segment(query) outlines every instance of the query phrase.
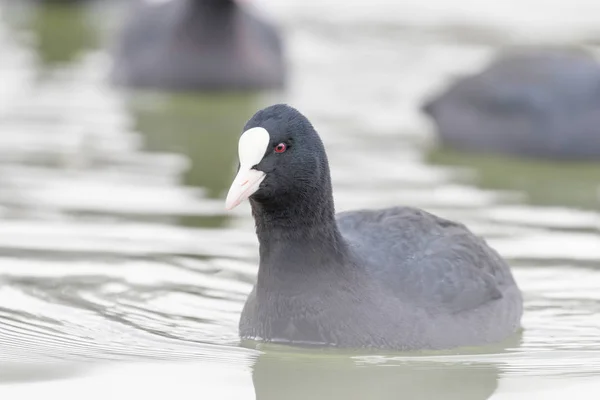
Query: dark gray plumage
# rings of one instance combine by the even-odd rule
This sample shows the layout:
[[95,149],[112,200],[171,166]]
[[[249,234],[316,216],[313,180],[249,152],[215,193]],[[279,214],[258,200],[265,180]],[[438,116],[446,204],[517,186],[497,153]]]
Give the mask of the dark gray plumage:
[[119,36],[113,56],[112,80],[115,84],[130,87],[174,91],[194,91],[217,90],[223,91],[244,90],[281,89],[285,82],[285,65],[281,39],[275,27],[254,13],[239,5],[233,0],[173,0],[166,2],[151,2],[147,0],[136,0]]
[[423,109],[433,120],[443,143],[460,150],[477,151],[522,156],[559,159],[600,159],[600,66],[593,58],[582,52],[563,50],[538,50],[505,54],[480,73],[462,79],[453,84],[445,91],[425,103]]
[[[308,120],[296,110],[286,105],[275,105],[260,111],[251,118],[243,131],[260,126],[269,132],[270,142],[264,157],[254,168],[267,174],[250,200],[260,246],[260,263],[257,282],[243,310],[240,323],[240,335],[245,338],[282,342],[353,347],[371,347],[395,349],[435,349],[482,344],[502,340],[518,330],[522,309],[521,295],[508,266],[497,253],[462,225],[440,218],[421,210],[405,207],[347,212],[335,215],[328,161],[322,142]],[[289,149],[280,155],[272,150],[279,143],[286,143]]]

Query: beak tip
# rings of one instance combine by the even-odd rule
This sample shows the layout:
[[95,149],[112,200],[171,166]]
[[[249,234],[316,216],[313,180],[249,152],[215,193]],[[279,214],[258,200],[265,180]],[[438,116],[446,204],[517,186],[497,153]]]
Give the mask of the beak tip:
[[[255,193],[258,189],[260,184],[265,177],[265,173],[257,170],[250,170],[246,172],[239,172],[234,181],[229,191],[225,200],[225,210],[230,211],[237,207]],[[244,185],[240,184],[239,182],[244,182]]]
[[230,202],[226,202],[224,207],[226,211],[231,211],[234,207],[235,209],[235,204],[234,204]]
[[227,198],[225,202],[225,209],[226,211],[230,211],[237,207],[240,203],[241,203],[242,199],[235,199]]

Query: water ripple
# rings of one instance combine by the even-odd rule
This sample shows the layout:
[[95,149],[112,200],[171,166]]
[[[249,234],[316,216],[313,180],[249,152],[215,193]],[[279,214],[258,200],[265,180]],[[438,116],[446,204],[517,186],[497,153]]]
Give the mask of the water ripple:
[[[411,1],[347,5],[341,0],[320,1],[321,11],[302,2],[264,0],[285,27],[294,74],[286,100],[304,110],[318,128],[328,149],[338,210],[406,204],[464,222],[506,256],[525,295],[524,331],[518,341],[505,346],[438,354],[356,354],[240,344],[237,335],[238,317],[257,274],[257,244],[247,204],[226,215],[222,199],[236,167],[235,142],[246,118],[266,100],[242,96],[137,96],[117,91],[105,82],[111,58],[99,39],[78,50],[70,62],[47,65],[38,28],[45,14],[25,13],[18,18],[26,27],[15,26],[14,5],[0,8],[0,73],[0,264],[0,382],[70,380],[83,386],[13,386],[12,397],[51,387],[83,394],[91,386],[99,397],[111,383],[137,385],[135,393],[157,394],[168,385],[195,388],[186,395],[199,394],[197,376],[207,377],[202,384],[220,393],[247,378],[251,366],[257,398],[283,398],[294,392],[301,398],[320,398],[326,379],[342,398],[377,393],[392,399],[403,389],[419,398],[428,387],[449,399],[452,382],[468,382],[456,391],[456,398],[489,398],[501,383],[517,378],[569,378],[600,375],[600,247],[599,180],[589,172],[572,193],[565,189],[552,206],[544,202],[548,192],[533,185],[541,175],[557,191],[578,179],[579,166],[569,175],[555,177],[557,166],[535,170],[507,159],[490,166],[478,159],[431,156],[432,128],[414,105],[453,76],[478,69],[502,43],[593,38],[599,13],[589,12],[594,2],[575,0],[569,9],[536,0],[492,6],[466,1],[457,6]],[[497,176],[508,164],[516,174],[530,174],[526,185],[498,185]],[[102,369],[107,361],[160,361],[145,368],[120,365],[112,375]],[[76,374],[98,369],[101,381],[76,378]]]

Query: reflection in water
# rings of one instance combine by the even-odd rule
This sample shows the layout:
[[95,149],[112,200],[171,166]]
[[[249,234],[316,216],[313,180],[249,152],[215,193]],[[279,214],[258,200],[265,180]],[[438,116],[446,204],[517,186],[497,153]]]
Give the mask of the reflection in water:
[[33,35],[33,46],[37,53],[42,64],[48,66],[68,63],[73,61],[87,50],[95,48],[98,44],[98,33],[95,28],[90,22],[89,15],[86,15],[86,6],[82,4],[54,3],[41,2],[34,7],[21,1],[15,2],[9,5],[14,6],[6,9],[9,13],[8,17],[17,28],[25,30]]
[[427,400],[431,399],[482,400],[489,398],[498,386],[499,370],[492,364],[451,364],[419,361],[418,356],[404,363],[375,364],[362,362],[354,358],[322,354],[290,353],[284,354],[266,353],[259,357],[253,369],[253,380],[257,400],[275,400],[286,399],[291,400],[346,399],[412,399]]
[[[258,95],[252,94],[202,95],[198,96],[180,95],[163,95],[149,96],[145,94],[133,98],[129,106],[135,121],[135,129],[143,135],[144,150],[152,152],[173,152],[185,155],[191,162],[187,171],[182,174],[182,184],[191,187],[203,187],[208,198],[222,198],[234,174],[237,163],[237,142],[245,122],[260,106]],[[229,216],[220,215],[200,218],[191,216],[181,217],[180,222],[185,225],[212,227],[220,226]]]
[[42,3],[35,10],[33,18],[30,23],[29,29],[36,35],[36,46],[42,62],[46,64],[50,64],[70,62],[84,51],[93,48],[97,45],[97,38],[96,33],[86,18],[83,7],[68,4]]
[[600,163],[538,161],[491,155],[484,155],[468,154],[444,148],[435,148],[429,155],[429,161],[434,164],[455,167],[466,167],[474,169],[478,173],[474,182],[484,189],[507,190],[525,193],[527,202],[534,205],[547,206],[566,206],[587,209],[600,209]]

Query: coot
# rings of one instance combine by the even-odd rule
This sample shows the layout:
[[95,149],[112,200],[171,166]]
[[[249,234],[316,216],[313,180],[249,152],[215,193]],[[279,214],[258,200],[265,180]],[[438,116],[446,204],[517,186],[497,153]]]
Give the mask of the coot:
[[136,0],[119,36],[114,50],[111,80],[117,85],[145,89],[172,91],[195,91],[216,90],[223,91],[281,89],[285,82],[285,65],[281,39],[275,27],[254,11],[234,0],[178,0],[162,1]]
[[502,340],[518,330],[522,311],[522,298],[508,265],[484,240],[472,234],[465,226],[410,207],[399,207],[377,210],[362,210],[335,214],[328,160],[320,137],[306,117],[290,106],[278,104],[257,112],[246,124],[238,146],[240,166],[226,199],[226,208],[231,209],[249,198],[259,243],[260,262],[256,284],[248,298],[242,313],[239,327],[241,338],[296,344],[397,349],[438,349],[481,344]]
[[461,150],[494,153],[517,156],[570,160],[600,160],[600,73],[600,65],[590,56],[583,52],[565,49],[538,49],[513,51],[502,54],[491,65],[481,72],[456,81],[446,90],[424,103],[423,111],[433,119],[442,142],[451,147]]

